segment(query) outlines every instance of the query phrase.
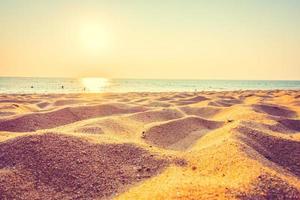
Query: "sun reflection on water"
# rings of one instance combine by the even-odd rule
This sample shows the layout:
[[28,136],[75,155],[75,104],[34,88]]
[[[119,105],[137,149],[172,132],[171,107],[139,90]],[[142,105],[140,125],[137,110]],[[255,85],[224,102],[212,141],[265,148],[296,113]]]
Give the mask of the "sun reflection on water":
[[80,80],[84,87],[84,90],[88,92],[100,92],[104,91],[105,87],[107,87],[109,84],[109,80],[105,78],[91,77],[87,77],[85,78],[81,78]]

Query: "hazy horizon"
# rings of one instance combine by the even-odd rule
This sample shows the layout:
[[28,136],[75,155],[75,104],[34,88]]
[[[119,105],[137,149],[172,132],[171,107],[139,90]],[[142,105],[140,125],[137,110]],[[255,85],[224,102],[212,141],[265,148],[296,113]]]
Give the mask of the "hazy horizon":
[[296,82],[300,81],[300,80],[296,79],[237,79],[219,79],[213,78],[209,79],[193,78],[130,78],[132,77],[126,78],[111,77],[95,76],[88,76],[74,77],[68,76],[70,77],[54,76],[1,76],[0,74],[0,78],[43,78],[48,79],[46,78],[53,79],[73,79],[92,78],[101,78],[109,80],[109,79],[114,80],[158,80],[187,80],[212,81],[298,81]]
[[180,79],[223,80],[300,80],[300,20],[300,1],[292,0],[237,1],[229,0],[225,2],[220,0],[206,1],[144,1],[131,0],[123,1],[103,1],[90,0],[86,1],[72,0],[34,1],[2,0],[0,4],[0,77],[99,77],[119,79]]

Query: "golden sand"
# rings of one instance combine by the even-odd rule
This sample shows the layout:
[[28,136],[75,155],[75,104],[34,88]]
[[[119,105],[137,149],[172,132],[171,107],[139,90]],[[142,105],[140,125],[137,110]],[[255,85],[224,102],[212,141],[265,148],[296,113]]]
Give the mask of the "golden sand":
[[252,91],[177,93],[130,93],[94,94],[0,95],[0,199],[68,199],[72,198],[83,199],[300,199],[300,91],[281,91]]

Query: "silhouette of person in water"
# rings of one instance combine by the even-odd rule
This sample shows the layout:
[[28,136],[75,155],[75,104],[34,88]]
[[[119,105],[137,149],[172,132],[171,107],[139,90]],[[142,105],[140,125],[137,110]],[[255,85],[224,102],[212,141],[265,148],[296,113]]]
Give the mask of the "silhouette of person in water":
[[31,88],[34,88],[34,86],[31,86]]
[[64,89],[64,85],[62,85],[61,88]]

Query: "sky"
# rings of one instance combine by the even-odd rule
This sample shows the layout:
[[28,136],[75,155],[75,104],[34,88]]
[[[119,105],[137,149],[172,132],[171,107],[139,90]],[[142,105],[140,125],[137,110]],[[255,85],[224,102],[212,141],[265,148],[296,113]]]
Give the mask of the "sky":
[[0,0],[0,76],[55,77],[89,77],[155,79],[217,79],[300,80],[300,0],[294,0],[150,0],[13,0]]

